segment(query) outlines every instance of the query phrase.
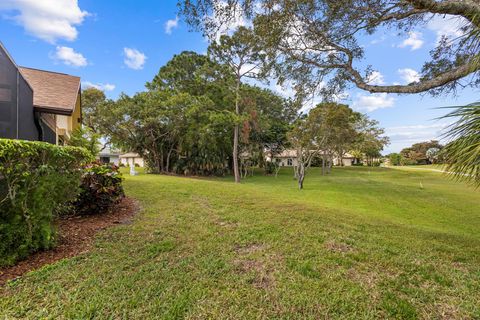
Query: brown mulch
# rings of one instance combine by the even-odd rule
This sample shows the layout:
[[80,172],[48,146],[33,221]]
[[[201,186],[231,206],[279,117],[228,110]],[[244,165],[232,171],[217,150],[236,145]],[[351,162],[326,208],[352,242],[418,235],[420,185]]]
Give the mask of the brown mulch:
[[50,264],[62,259],[76,256],[89,251],[93,244],[96,233],[111,226],[129,223],[139,208],[137,202],[130,198],[126,197],[108,212],[103,214],[88,216],[75,216],[66,218],[58,219],[57,226],[59,240],[57,246],[50,250],[37,252],[13,266],[0,268],[0,286],[10,280],[21,276],[25,273],[39,268],[45,265]]

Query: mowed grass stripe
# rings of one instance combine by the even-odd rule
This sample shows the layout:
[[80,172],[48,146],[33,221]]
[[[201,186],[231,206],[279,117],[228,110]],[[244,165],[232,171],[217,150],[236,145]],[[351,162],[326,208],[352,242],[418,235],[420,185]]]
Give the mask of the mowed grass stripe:
[[236,186],[229,179],[196,179],[152,175],[126,176],[126,192],[140,201],[142,210],[134,223],[107,230],[100,235],[92,252],[36,271],[0,291],[0,315],[6,317],[29,318],[114,318],[136,319],[155,318],[169,319],[182,318],[195,319],[216,318],[229,319],[273,318],[296,319],[313,318],[363,319],[384,318],[480,318],[478,302],[480,298],[480,231],[479,193],[465,185],[451,182],[434,172],[415,172],[376,168],[335,168],[331,176],[322,177],[316,168],[308,173],[303,192],[296,190],[291,171],[283,170],[278,178],[257,175]]

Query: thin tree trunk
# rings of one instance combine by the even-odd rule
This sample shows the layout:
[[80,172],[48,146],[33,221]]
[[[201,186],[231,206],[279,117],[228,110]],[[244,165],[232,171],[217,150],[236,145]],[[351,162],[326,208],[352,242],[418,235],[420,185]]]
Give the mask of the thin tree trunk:
[[170,160],[171,154],[173,150],[173,146],[172,146],[169,151],[167,155],[166,164],[166,171],[169,172],[170,172],[169,165],[170,167]]
[[300,190],[303,189],[303,185],[305,174],[305,168],[303,163],[299,164],[298,182],[298,186]]
[[162,147],[160,154],[160,172],[164,172],[164,156],[163,149]]
[[[234,129],[233,153],[233,161],[235,181],[237,183],[241,182],[240,181],[240,176],[238,160],[238,153],[239,131],[239,127],[238,123],[236,123]],[[235,108],[236,115],[240,114],[239,108],[240,92],[240,79],[241,78],[237,77],[236,89]]]

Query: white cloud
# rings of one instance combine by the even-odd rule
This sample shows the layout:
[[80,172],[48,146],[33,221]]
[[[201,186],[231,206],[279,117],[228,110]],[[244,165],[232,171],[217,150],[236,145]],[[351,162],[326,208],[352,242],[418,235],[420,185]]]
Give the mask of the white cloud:
[[116,86],[112,84],[106,83],[105,84],[101,83],[94,83],[87,81],[81,83],[84,88],[95,88],[102,91],[112,91],[114,90]]
[[420,81],[420,74],[416,71],[410,68],[406,68],[402,69],[399,69],[398,72],[400,75],[403,81],[407,84]]
[[451,40],[453,40],[464,35],[464,33],[460,28],[466,24],[466,19],[454,16],[448,15],[442,16],[444,15],[435,15],[428,21],[427,28],[436,33],[437,37],[437,42],[440,41],[443,36],[447,37]]
[[384,77],[379,71],[373,71],[367,79],[367,81],[366,82],[371,85],[381,85],[385,84]]
[[37,37],[50,43],[55,43],[57,39],[62,39],[72,41],[76,39],[79,31],[75,28],[82,23],[84,19],[89,13],[80,9],[77,0],[0,0],[0,11],[5,11],[12,12],[14,15],[9,17],[22,26],[29,33]]
[[177,15],[175,18],[176,19],[171,19],[166,22],[165,25],[165,33],[167,34],[171,34],[173,29],[177,28],[178,26],[179,19]]
[[243,10],[238,2],[233,10],[228,11],[229,16],[233,11],[234,15],[232,18],[228,19],[228,23],[221,23],[225,20],[224,17],[227,11],[226,11],[229,5],[226,1],[222,1],[214,1],[214,9],[212,14],[206,18],[213,21],[214,25],[221,26],[216,30],[215,34],[210,35],[210,40],[214,40],[218,41],[221,35],[230,34],[232,33],[241,26],[248,26],[252,24],[243,14]]
[[411,51],[413,51],[419,49],[423,46],[424,42],[421,38],[422,38],[422,34],[421,33],[412,31],[413,32],[409,32],[409,37],[402,42],[398,47],[403,48],[407,47],[411,47]]
[[393,106],[395,101],[394,97],[389,96],[385,93],[375,93],[377,94],[365,95],[358,95],[356,101],[353,102],[353,108],[359,111],[367,112],[371,112],[380,109],[389,108]]
[[77,67],[83,67],[87,65],[88,63],[87,59],[80,53],[76,52],[72,48],[68,47],[61,46],[57,46],[56,51],[52,57],[53,59],[58,60],[67,65]]
[[432,140],[441,140],[441,135],[443,131],[449,124],[447,123],[436,123],[428,125],[423,124],[415,125],[388,127],[385,130],[387,136],[391,139],[391,144],[388,151],[392,151],[398,152],[402,149],[410,146],[415,143]]
[[125,47],[124,50],[124,57],[125,55],[124,61],[125,65],[130,68],[136,70],[144,69],[143,68],[147,58],[145,54],[135,49]]
[[380,36],[382,37],[376,38],[370,41],[370,45],[374,45],[384,42],[387,38],[387,36],[385,35]]

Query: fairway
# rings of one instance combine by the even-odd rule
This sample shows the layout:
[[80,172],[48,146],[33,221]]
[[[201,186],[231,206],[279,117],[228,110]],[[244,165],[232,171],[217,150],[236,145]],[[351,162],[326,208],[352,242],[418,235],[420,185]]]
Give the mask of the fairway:
[[210,179],[154,175],[125,176],[126,193],[140,202],[141,210],[132,223],[105,230],[98,236],[95,247],[88,253],[44,267],[0,289],[0,318],[138,319],[357,319],[396,318],[471,319],[480,318],[480,191],[461,183],[453,182],[440,173],[426,170],[351,167],[334,168],[330,176],[322,176],[316,167],[307,172],[304,191],[297,190],[292,170],[283,169],[277,178],[257,173],[239,185],[234,184],[231,177]]

